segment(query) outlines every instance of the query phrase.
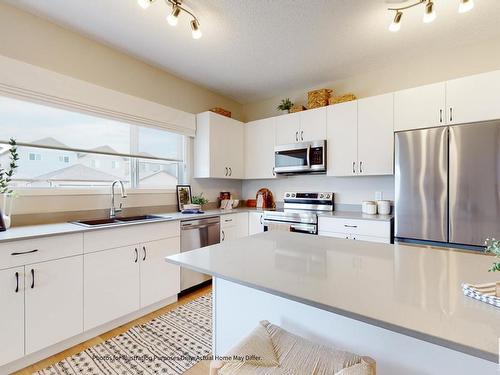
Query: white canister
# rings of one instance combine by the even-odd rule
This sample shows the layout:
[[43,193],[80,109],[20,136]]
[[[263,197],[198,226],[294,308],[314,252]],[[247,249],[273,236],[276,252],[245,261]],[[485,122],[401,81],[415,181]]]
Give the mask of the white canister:
[[373,215],[377,214],[377,206],[376,202],[372,201],[363,201],[362,204],[362,212],[365,214],[369,214]]
[[377,203],[378,213],[381,215],[389,215],[391,211],[391,202],[388,200],[378,200]]

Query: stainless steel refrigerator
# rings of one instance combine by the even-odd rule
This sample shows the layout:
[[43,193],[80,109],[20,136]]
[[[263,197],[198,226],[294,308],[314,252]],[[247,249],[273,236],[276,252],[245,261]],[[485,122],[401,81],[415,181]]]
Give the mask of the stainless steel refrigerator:
[[500,121],[487,122],[401,132],[395,134],[395,194],[395,236],[400,239],[421,240],[475,246],[483,246],[485,238],[492,237],[500,238]]

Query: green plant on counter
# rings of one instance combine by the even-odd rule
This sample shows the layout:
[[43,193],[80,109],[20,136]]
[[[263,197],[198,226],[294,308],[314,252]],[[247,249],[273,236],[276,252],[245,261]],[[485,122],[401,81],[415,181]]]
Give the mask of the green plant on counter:
[[13,194],[13,190],[9,188],[10,183],[16,170],[18,166],[19,155],[17,151],[17,144],[15,139],[11,138],[9,142],[10,148],[9,147],[10,160],[8,169],[0,166],[0,194]]
[[283,99],[279,105],[278,104],[277,110],[284,111],[288,111],[293,107],[293,103],[291,102],[290,98],[285,98],[287,99]]
[[203,193],[198,194],[200,195],[194,195],[191,200],[192,204],[198,204],[202,206],[208,203],[208,199],[207,199],[203,197]]
[[[485,242],[486,247],[485,252],[487,253],[494,254],[500,261],[500,240],[496,240],[495,238],[491,239],[487,239]],[[500,262],[494,262],[491,267],[489,271],[491,272],[500,271]]]

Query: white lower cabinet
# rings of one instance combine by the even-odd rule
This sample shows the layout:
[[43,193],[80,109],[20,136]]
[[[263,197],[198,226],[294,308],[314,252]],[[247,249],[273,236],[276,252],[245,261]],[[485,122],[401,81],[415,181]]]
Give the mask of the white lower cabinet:
[[140,306],[145,307],[172,296],[177,295],[180,291],[180,267],[166,262],[165,257],[176,254],[180,252],[180,241],[178,237],[144,243],[141,245],[140,262]]
[[84,255],[84,329],[88,330],[140,309],[140,298],[139,247],[136,245],[107,250]]
[[318,234],[323,236],[347,239],[352,240],[357,240],[373,242],[388,243],[392,243],[392,221],[349,219],[325,217],[318,217]]
[[[229,214],[221,216],[221,223],[220,228],[221,226],[220,241],[222,242],[242,237],[241,228],[239,224],[240,218],[240,213],[236,214]],[[243,215],[247,215],[246,213],[242,213]]]
[[24,267],[18,267],[0,271],[0,304],[1,308],[0,331],[0,366],[20,358],[24,355]]
[[66,258],[25,266],[25,302],[26,354],[30,354],[83,332],[83,255]]
[[264,232],[263,217],[263,213],[261,212],[249,212],[248,223],[248,235],[253,235],[255,234]]

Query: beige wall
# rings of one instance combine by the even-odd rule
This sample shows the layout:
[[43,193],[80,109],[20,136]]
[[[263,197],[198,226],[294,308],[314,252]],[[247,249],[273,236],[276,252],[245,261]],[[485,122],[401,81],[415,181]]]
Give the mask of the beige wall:
[[238,103],[145,63],[135,58],[50,22],[0,2],[0,54],[96,84],[102,86],[136,96],[191,113],[198,113],[215,106],[220,106],[232,111],[236,119],[242,119],[242,106]]
[[[177,77],[128,55],[38,17],[17,9],[0,1],[0,54],[108,88],[152,101],[191,113],[198,113],[218,105],[231,111],[236,119],[242,119],[242,105],[202,87]],[[86,211],[104,213],[103,209],[110,207],[109,195],[95,194],[96,195],[30,196],[21,196],[15,200],[13,224],[27,224],[37,222],[72,219]],[[220,190],[228,190],[234,192],[237,196],[241,196],[241,181],[221,182],[205,180],[193,180],[193,193],[203,192],[212,201],[217,197]],[[175,194],[148,194],[146,195],[131,195],[125,204],[129,207],[147,207],[151,210],[158,206],[175,208],[176,202]],[[29,215],[33,213],[40,215]]]
[[412,87],[494,70],[500,69],[500,41],[499,39],[449,50],[444,49],[440,52],[431,56],[423,55],[408,61],[399,61],[382,69],[361,72],[355,76],[339,80],[334,80],[309,87],[305,87],[299,90],[284,92],[280,95],[269,99],[244,105],[244,116],[246,121],[259,119],[277,115],[276,108],[282,98],[289,97],[298,104],[306,104],[308,91],[318,88],[332,88],[339,94],[353,92],[359,97],[366,97]]

